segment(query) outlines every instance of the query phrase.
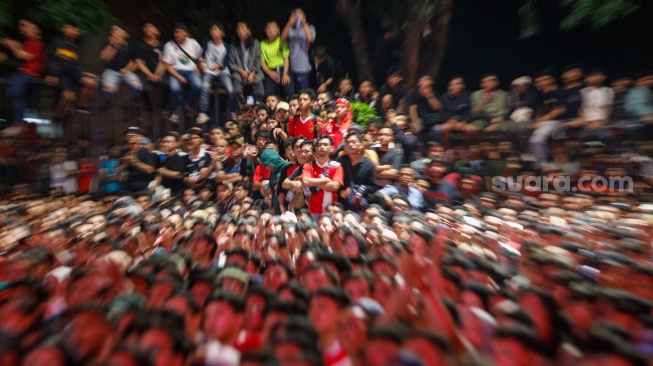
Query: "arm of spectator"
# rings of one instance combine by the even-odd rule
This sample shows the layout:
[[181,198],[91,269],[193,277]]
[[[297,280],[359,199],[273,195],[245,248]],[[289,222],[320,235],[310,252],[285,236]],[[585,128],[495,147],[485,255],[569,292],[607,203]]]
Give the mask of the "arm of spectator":
[[157,169],[157,173],[162,176],[167,178],[176,179],[181,179],[183,178],[183,174],[181,172],[168,169],[164,167],[162,167]]
[[313,43],[314,39],[315,38],[312,30],[310,25],[304,19],[303,24],[303,29],[305,33],[307,41],[310,43]]
[[296,19],[296,15],[293,13],[284,27],[281,33],[281,42],[287,42],[289,37],[289,31],[292,26],[293,26]]
[[410,105],[409,108],[409,115],[411,123],[411,129],[413,133],[419,133],[422,129],[422,127],[421,122],[419,117],[417,105]]
[[566,108],[563,104],[554,108],[548,113],[540,117],[535,121],[531,124],[530,128],[533,129],[537,128],[542,122],[550,120],[554,120],[566,112]]
[[187,83],[187,80],[182,76],[173,68],[171,64],[166,63],[166,69],[169,74],[180,82],[180,83],[185,84]]
[[124,74],[128,72],[132,72],[138,70],[138,66],[136,62],[132,60],[133,61],[129,61],[129,63],[123,68],[120,71],[121,74]]
[[289,59],[289,55],[284,55],[284,59],[283,74],[281,78],[282,84],[285,85],[289,85],[292,81],[289,75],[290,63]]
[[0,43],[9,49],[13,53],[15,57],[21,60],[28,61],[32,60],[37,56],[34,54],[32,54],[24,50],[22,44],[18,41],[11,39],[5,38],[0,41]]

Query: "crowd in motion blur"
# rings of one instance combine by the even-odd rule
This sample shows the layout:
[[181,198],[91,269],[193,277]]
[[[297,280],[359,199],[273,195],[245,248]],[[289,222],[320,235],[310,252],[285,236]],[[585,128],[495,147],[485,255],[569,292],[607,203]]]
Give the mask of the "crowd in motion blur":
[[[296,9],[283,29],[274,22],[266,23],[266,41],[254,40],[246,22],[237,23],[237,43],[226,45],[223,24],[214,24],[204,47],[190,37],[184,24],[176,26],[173,40],[162,45],[156,25],[145,24],[143,43],[132,49],[126,31],[115,25],[100,56],[108,65],[100,78],[80,72],[75,49],[76,26],[64,25],[64,38],[55,42],[47,62],[37,25],[25,20],[19,24],[26,41],[2,40],[23,62],[9,85],[15,121],[22,121],[24,89],[37,76],[63,88],[57,118],[64,118],[80,85],[86,98],[77,99],[82,112],[95,112],[91,99],[109,104],[123,81],[142,99],[152,85],[168,80],[171,130],[159,137],[132,126],[97,159],[86,136],[69,143],[15,138],[16,125],[5,130],[0,145],[0,175],[6,177],[0,208],[0,365],[245,365],[340,365],[648,365],[653,357],[653,262],[653,194],[653,141],[653,72],[614,76],[609,83],[605,70],[570,65],[559,73],[549,70],[515,79],[505,92],[496,73],[483,75],[479,90],[469,94],[464,77],[451,77],[446,93],[437,94],[430,76],[420,78],[415,89],[408,88],[399,69],[388,70],[386,83],[376,91],[373,81],[334,81],[332,61],[322,48],[308,53],[316,34],[302,9]],[[228,119],[221,123],[210,116],[215,83],[226,90]],[[357,121],[352,103],[365,104],[381,117]],[[196,124],[184,132],[172,127],[189,115]]]

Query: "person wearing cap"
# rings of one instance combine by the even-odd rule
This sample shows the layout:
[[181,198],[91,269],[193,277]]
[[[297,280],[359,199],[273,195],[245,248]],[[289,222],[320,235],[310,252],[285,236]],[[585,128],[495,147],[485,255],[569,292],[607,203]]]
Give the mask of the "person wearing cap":
[[65,117],[69,107],[77,98],[75,90],[77,85],[82,85],[82,91],[78,100],[78,110],[82,113],[89,113],[92,98],[98,86],[98,82],[94,80],[94,75],[82,72],[80,68],[79,40],[80,36],[80,31],[78,27],[70,22],[62,24],[61,30],[63,37],[55,39],[50,46],[45,82],[51,85],[58,85],[62,90],[62,94],[53,114],[53,119],[60,121]]
[[[277,121],[278,125],[282,130],[286,136],[286,138],[281,138],[285,140],[287,137],[287,127],[289,111],[290,107],[288,102],[280,101],[277,105],[274,113],[274,117]],[[274,130],[273,133],[274,135]]]
[[241,181],[242,177],[240,172],[243,161],[243,148],[245,144],[244,139],[241,135],[236,137],[233,137],[228,140],[229,146],[231,150],[231,156],[222,163],[222,167],[216,175],[216,181],[220,182],[223,181],[234,183]]
[[[171,75],[169,87],[170,87],[171,109],[172,113],[169,119],[171,123],[178,123],[182,112],[183,107],[190,111],[195,100],[202,90],[202,80],[200,72],[203,68],[203,62],[201,58],[203,51],[198,42],[194,39],[189,37],[189,33],[187,27],[181,23],[175,26],[173,39],[165,44],[162,59],[167,67],[167,72]],[[189,84],[190,88],[184,101],[182,97],[183,85]]]
[[157,164],[154,155],[145,148],[140,146],[139,142],[143,135],[141,131],[136,127],[130,127],[125,134],[127,139],[126,148],[123,152],[120,160],[121,164],[116,170],[118,175],[127,172],[127,177],[123,185],[125,191],[133,196],[139,195],[148,194],[148,186],[154,178],[155,168]]
[[202,129],[198,127],[193,127],[187,132],[191,139],[188,154],[184,156],[184,183],[188,186],[197,189],[204,186],[208,183],[206,179],[214,169],[214,165],[212,161],[211,154],[203,148],[204,136],[203,138],[204,133]]
[[251,86],[255,100],[260,101],[264,99],[264,92],[263,83],[264,75],[261,66],[262,59],[260,43],[252,35],[248,24],[241,20],[237,25],[237,38],[236,43],[232,45],[232,50],[229,62],[229,68],[231,72],[234,86],[234,94],[238,110],[242,109],[245,104],[246,100],[244,92],[247,86]]
[[281,40],[279,24],[275,21],[268,21],[265,27],[265,33],[268,38],[260,42],[262,57],[261,67],[265,77],[263,81],[264,91],[265,95],[277,94],[282,89],[286,96],[294,95],[294,87],[290,75],[290,60],[289,62],[290,51],[288,43]]
[[[209,109],[210,91],[217,79],[218,85],[224,88],[227,94],[227,111],[230,116],[234,109],[234,101],[233,97],[234,89],[229,69],[228,68],[231,46],[222,42],[225,35],[223,23],[213,23],[210,27],[209,31],[211,39],[207,42],[203,56],[204,64],[204,75],[202,83],[202,91],[200,95],[200,113],[195,121],[199,124],[204,124],[210,120],[208,115]],[[216,115],[220,111],[215,111]]]
[[535,112],[539,102],[539,96],[537,91],[532,86],[532,79],[527,76],[523,76],[516,79],[511,83],[510,100],[510,116],[508,120],[504,121],[500,127],[501,130],[505,131],[515,138],[518,151],[523,152],[527,150],[528,146],[527,137],[528,139],[528,127],[535,117]]
[[22,43],[16,40],[5,38],[0,38],[0,44],[8,49],[20,62],[19,66],[10,78],[6,93],[7,98],[11,101],[13,113],[12,120],[15,123],[22,123],[26,105],[25,95],[30,84],[41,77],[45,67],[47,51],[41,38],[41,31],[37,24],[27,19],[19,19],[18,24],[19,32],[24,39]]
[[102,108],[106,108],[114,102],[115,97],[119,90],[121,83],[125,83],[130,87],[132,96],[138,96],[141,92],[143,88],[142,82],[134,72],[138,65],[133,61],[135,58],[134,49],[128,41],[129,35],[123,28],[117,25],[113,25],[108,36],[107,43],[100,53],[100,57],[105,63],[105,68],[101,76],[103,101],[102,102]]

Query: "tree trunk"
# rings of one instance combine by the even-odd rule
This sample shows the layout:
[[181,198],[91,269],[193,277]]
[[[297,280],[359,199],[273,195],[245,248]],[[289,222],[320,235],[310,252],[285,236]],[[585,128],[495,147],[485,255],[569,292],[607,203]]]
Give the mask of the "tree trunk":
[[421,47],[422,32],[425,23],[422,19],[419,9],[421,0],[409,0],[406,21],[403,38],[403,67],[404,79],[407,85],[412,88],[416,86],[419,71]]
[[440,0],[440,4],[437,15],[431,23],[435,33],[433,43],[427,46],[432,47],[434,56],[431,66],[427,73],[432,77],[434,81],[437,81],[445,56],[448,40],[448,35],[452,13],[453,0]]
[[366,80],[374,80],[374,74],[368,51],[366,37],[362,24],[363,21],[361,11],[361,0],[337,0],[336,9],[339,14],[344,20],[350,33],[357,69],[359,81]]

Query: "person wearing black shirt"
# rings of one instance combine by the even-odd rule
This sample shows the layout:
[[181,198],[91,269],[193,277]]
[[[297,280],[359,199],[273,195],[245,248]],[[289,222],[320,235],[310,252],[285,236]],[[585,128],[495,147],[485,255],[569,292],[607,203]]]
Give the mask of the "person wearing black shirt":
[[333,59],[327,53],[324,47],[319,46],[315,49],[312,67],[312,87],[319,93],[325,92],[329,90],[334,80],[335,70],[335,65]]
[[149,194],[148,190],[148,186],[154,177],[156,163],[154,155],[146,148],[139,145],[139,141],[143,136],[139,129],[135,128],[130,128],[127,132],[127,148],[123,151],[121,159],[121,165],[116,170],[117,174],[127,173],[127,177],[123,184],[126,192],[133,196],[145,195]]
[[381,100],[381,115],[384,115],[390,109],[395,109],[401,112],[406,112],[405,100],[408,93],[408,90],[403,80],[403,76],[401,72],[397,70],[392,70],[387,77],[387,83],[381,86],[379,93]]
[[444,145],[449,146],[452,131],[457,131],[465,133],[469,127],[467,123],[471,120],[472,115],[471,106],[470,94],[465,88],[464,78],[457,76],[450,80],[447,92],[440,96],[439,100],[442,106],[439,118],[441,136],[436,136],[436,138],[441,138]]
[[106,62],[105,69],[102,74],[102,87],[105,98],[105,104],[113,100],[119,89],[121,83],[124,82],[128,84],[132,90],[134,95],[138,95],[143,88],[140,80],[137,75],[132,71],[136,69],[136,63],[133,61],[134,55],[133,49],[127,41],[129,35],[125,30],[115,25],[111,29],[107,43],[100,53],[100,58]]
[[143,26],[143,40],[137,44],[134,54],[137,68],[136,74],[141,81],[144,101],[147,108],[153,108],[152,87],[156,85],[160,85],[163,81],[163,76],[165,73],[165,65],[160,61],[163,53],[163,44],[159,41],[160,32],[154,24],[146,22]]
[[531,151],[540,167],[549,163],[549,155],[548,140],[553,132],[561,125],[562,121],[561,119],[566,112],[565,99],[565,94],[558,89],[555,78],[551,72],[541,72],[536,79],[536,86],[541,94],[540,103],[535,121],[530,125],[530,129],[533,131],[529,140]]
[[366,157],[360,155],[363,150],[362,138],[358,133],[353,133],[348,135],[345,141],[347,154],[340,157],[336,160],[342,165],[344,172],[344,186],[340,193],[340,197],[344,200],[343,205],[355,211],[363,211],[370,203],[376,203],[379,201],[376,197],[378,189],[375,167],[374,163]]
[[376,175],[379,186],[392,185],[397,176],[398,170],[402,162],[402,155],[400,151],[396,149],[390,149],[389,144],[395,141],[394,133],[391,127],[386,126],[379,129],[377,134],[380,144],[380,146],[373,149],[379,157],[379,164],[376,168]]
[[184,158],[184,183],[189,187],[198,190],[207,187],[209,183],[206,179],[214,169],[214,165],[210,153],[202,147],[203,141],[203,130],[198,127],[193,127],[188,131],[191,141],[190,140],[189,152]]
[[579,114],[582,104],[581,90],[583,87],[583,70],[577,65],[571,65],[565,69],[561,76],[563,82],[564,102],[566,109],[565,113],[559,118],[564,121],[563,126],[567,128],[578,128],[583,126],[584,122],[579,116]]
[[443,133],[442,129],[444,120],[441,119],[441,113],[442,105],[436,96],[433,87],[434,83],[432,78],[428,76],[422,76],[417,83],[417,90],[410,92],[408,99],[408,110],[410,117],[413,122],[420,120],[423,132],[421,135],[425,140],[430,140],[432,133],[439,139]]
[[80,37],[79,29],[73,24],[67,23],[62,26],[63,38],[57,38],[52,42],[49,54],[45,82],[51,85],[58,85],[62,90],[62,94],[59,102],[54,112],[54,119],[57,120],[64,118],[66,113],[72,102],[76,100],[76,95],[75,90],[77,85],[82,85],[82,91],[78,103],[78,109],[82,112],[88,112],[92,98],[98,86],[92,75],[81,71],[79,62],[80,58],[78,41]]
[[179,196],[184,188],[183,177],[184,179],[184,158],[177,153],[178,139],[174,134],[168,133],[161,140],[161,150],[166,155],[162,158],[161,167],[156,170],[161,177],[161,185],[170,190],[171,196]]

